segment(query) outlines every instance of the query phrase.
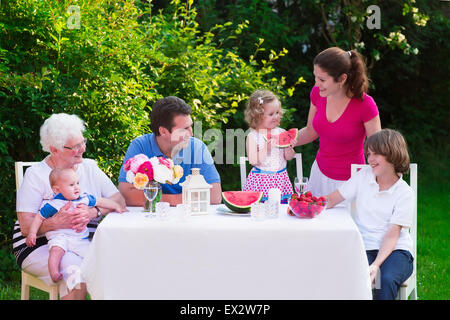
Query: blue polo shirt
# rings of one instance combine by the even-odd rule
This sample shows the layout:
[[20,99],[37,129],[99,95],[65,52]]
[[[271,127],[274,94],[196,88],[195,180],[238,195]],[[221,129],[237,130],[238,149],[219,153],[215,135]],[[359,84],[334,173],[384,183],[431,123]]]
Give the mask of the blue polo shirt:
[[[162,193],[167,194],[178,194],[182,192],[182,188],[179,184],[186,180],[186,176],[191,175],[191,168],[200,168],[200,172],[204,177],[207,183],[220,183],[220,178],[209,150],[203,142],[197,138],[191,137],[189,143],[186,148],[182,149],[172,160],[183,168],[184,173],[178,184],[168,185],[170,184],[161,184],[162,188]],[[118,180],[120,182],[126,182],[126,173],[124,170],[124,165],[127,160],[138,154],[144,154],[150,158],[154,156],[167,158],[161,151],[156,141],[156,136],[152,133],[146,134],[134,139],[130,144],[127,151],[121,168]]]

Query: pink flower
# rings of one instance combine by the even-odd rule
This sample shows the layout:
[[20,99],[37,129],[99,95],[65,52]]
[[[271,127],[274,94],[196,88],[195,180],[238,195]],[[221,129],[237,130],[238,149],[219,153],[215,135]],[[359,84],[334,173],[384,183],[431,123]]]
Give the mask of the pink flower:
[[169,169],[173,168],[172,167],[172,164],[169,159],[167,159],[163,157],[159,157],[158,160],[159,158],[159,163],[165,166]]
[[126,171],[129,171],[130,169],[131,163],[131,159],[129,159],[125,162],[124,166],[124,170]]
[[124,169],[126,171],[130,170],[134,173],[137,173],[137,171],[141,164],[149,160],[147,156],[143,154],[139,154],[129,159],[125,162]]
[[143,163],[142,163],[137,170],[138,173],[141,173],[147,175],[147,176],[150,182],[151,181],[153,180],[153,167],[150,162],[151,161],[147,161]]

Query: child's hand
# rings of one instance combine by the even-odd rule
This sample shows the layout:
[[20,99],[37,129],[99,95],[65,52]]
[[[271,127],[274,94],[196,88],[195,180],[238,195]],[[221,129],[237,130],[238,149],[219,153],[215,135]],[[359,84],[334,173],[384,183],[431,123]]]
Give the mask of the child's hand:
[[290,146],[288,147],[293,148],[296,146],[297,139],[294,139],[290,141]]
[[377,278],[377,275],[379,271],[379,267],[376,265],[372,264],[369,266],[370,278],[372,285],[375,285],[375,282]]
[[290,146],[284,149],[284,156],[286,160],[291,160],[293,159],[295,155],[295,151],[292,146]]
[[28,247],[32,247],[35,246],[36,242],[36,235],[32,234],[29,234],[26,239],[26,243]]

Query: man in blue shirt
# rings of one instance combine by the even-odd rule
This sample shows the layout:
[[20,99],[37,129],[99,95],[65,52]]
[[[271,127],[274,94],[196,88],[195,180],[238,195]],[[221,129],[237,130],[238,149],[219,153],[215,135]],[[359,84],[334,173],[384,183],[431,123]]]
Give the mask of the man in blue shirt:
[[221,191],[220,177],[216,169],[211,155],[205,144],[200,140],[193,137],[192,129],[191,108],[185,101],[177,97],[170,96],[159,100],[153,105],[151,116],[151,128],[154,133],[146,134],[134,139],[131,143],[126,153],[120,172],[118,189],[124,197],[128,206],[142,206],[144,202],[144,198],[143,191],[137,189],[131,184],[126,181],[126,173],[124,170],[124,163],[130,158],[138,154],[142,153],[149,157],[160,156],[173,159],[174,163],[182,166],[184,173],[178,184],[171,185],[167,184],[162,184],[162,197],[161,201],[169,202],[172,206],[182,202],[182,189],[179,183],[185,181],[186,176],[191,174],[191,168],[200,168],[200,172],[204,177],[207,183],[212,185],[210,193],[211,204],[217,204],[221,203]]

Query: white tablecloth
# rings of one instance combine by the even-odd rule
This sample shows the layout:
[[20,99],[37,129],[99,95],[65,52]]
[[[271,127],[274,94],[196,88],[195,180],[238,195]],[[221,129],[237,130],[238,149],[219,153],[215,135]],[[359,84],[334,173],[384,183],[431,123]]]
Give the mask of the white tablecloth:
[[[301,219],[286,215],[286,205],[281,207],[279,218],[253,222],[249,216],[235,216],[218,212],[220,206],[212,206],[212,213],[206,216],[192,216],[185,222],[177,220],[161,221],[155,218],[145,218],[142,212],[114,213],[107,215],[97,229],[89,251],[82,264],[81,270],[92,299],[239,299],[371,299],[368,265],[361,237],[348,212],[343,208],[326,209],[315,219]],[[128,208],[135,211],[141,209]]]

